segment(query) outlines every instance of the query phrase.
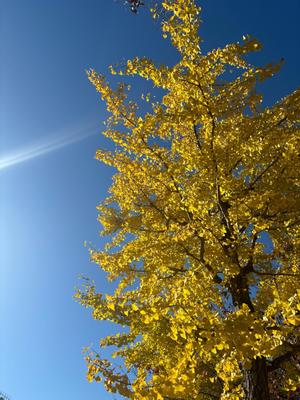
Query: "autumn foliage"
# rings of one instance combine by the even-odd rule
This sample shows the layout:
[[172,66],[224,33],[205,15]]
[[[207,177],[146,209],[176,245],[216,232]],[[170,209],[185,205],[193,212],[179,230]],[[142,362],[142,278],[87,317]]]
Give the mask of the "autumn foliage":
[[98,208],[104,235],[108,235],[108,245],[101,251],[91,250],[91,259],[107,273],[108,281],[117,281],[117,288],[112,295],[99,294],[92,283],[76,294],[83,305],[92,308],[95,319],[112,321],[120,326],[120,333],[100,340],[101,348],[111,346],[116,363],[102,358],[100,350],[87,355],[89,380],[104,381],[107,390],[134,399],[292,399],[300,386],[299,359],[300,350],[299,227],[300,183],[299,179],[300,161],[299,149],[300,91],[295,91],[271,107],[262,107],[262,97],[257,91],[257,84],[274,75],[280,68],[280,64],[256,67],[247,61],[248,53],[259,50],[261,46],[255,39],[247,36],[239,42],[202,54],[199,44],[199,10],[193,0],[166,0],[163,4],[168,17],[162,24],[163,35],[169,37],[181,56],[176,66],[157,66],[147,58],[134,58],[121,70],[112,73],[127,76],[140,76],[164,91],[162,101],[154,102],[149,95],[142,99],[151,104],[151,111],[145,112],[145,105],[128,100],[129,88],[124,83],[113,89],[103,76],[92,70],[87,75],[105,102],[110,113],[104,135],[115,142],[115,151],[97,150],[96,158],[117,169],[107,198]]

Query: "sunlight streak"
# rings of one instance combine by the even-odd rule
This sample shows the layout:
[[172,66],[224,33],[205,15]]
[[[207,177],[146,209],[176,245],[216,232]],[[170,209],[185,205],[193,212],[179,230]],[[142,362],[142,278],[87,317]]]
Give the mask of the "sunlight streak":
[[99,131],[96,124],[90,125],[89,124],[79,129],[69,129],[61,135],[56,134],[56,135],[47,136],[43,141],[37,142],[29,146],[24,147],[16,151],[0,157],[0,171],[9,167],[11,167],[29,160],[31,160],[62,148],[80,141],[82,141],[95,134]]

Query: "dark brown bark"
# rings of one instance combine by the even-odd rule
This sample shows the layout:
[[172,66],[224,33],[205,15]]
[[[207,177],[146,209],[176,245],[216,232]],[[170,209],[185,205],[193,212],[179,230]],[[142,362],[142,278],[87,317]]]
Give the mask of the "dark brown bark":
[[252,366],[250,370],[246,372],[245,381],[245,391],[246,395],[245,400],[270,400],[270,397],[268,383],[268,374],[266,360],[263,356],[262,358],[257,358],[252,362]]
[[241,307],[245,303],[249,308],[251,312],[255,311],[254,307],[250,298],[248,282],[247,281],[247,270],[246,273],[244,268],[238,275],[234,275],[230,280],[230,284],[229,289],[232,296],[233,301],[233,305]]

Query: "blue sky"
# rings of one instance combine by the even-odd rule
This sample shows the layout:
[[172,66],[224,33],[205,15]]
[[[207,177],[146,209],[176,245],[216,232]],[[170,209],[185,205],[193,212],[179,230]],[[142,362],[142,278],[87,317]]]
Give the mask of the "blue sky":
[[[109,325],[92,320],[89,312],[78,305],[72,298],[80,273],[95,278],[100,290],[106,290],[105,278],[89,260],[88,252],[83,245],[85,240],[101,247],[101,239],[97,236],[96,205],[104,198],[111,179],[111,170],[94,160],[95,149],[107,145],[101,135],[105,113],[104,107],[85,75],[85,70],[90,67],[106,74],[108,65],[123,61],[134,56],[148,56],[158,61],[173,64],[178,55],[160,35],[159,24],[153,22],[144,9],[136,16],[120,3],[110,0],[51,0],[11,0],[1,2],[0,31],[2,39],[0,45],[0,191],[0,390],[8,393],[12,400],[81,400],[112,399],[99,385],[87,383],[85,379],[85,365],[81,352],[82,347],[93,343],[96,347],[99,337],[111,332]],[[285,59],[281,73],[265,85],[266,103],[270,103],[297,88],[300,56],[298,18],[300,11],[299,0],[291,0],[287,3],[270,1],[202,0],[203,9],[201,33],[205,50],[238,40],[245,34],[252,34],[261,40],[264,45],[263,52],[254,56],[260,63]]]

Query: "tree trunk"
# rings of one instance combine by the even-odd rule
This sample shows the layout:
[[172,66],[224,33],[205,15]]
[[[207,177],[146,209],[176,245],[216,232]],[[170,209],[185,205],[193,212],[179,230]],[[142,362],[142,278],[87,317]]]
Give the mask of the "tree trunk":
[[246,372],[245,383],[245,389],[246,395],[245,400],[270,400],[270,397],[268,383],[268,375],[266,363],[266,359],[264,357],[253,359],[251,370]]

